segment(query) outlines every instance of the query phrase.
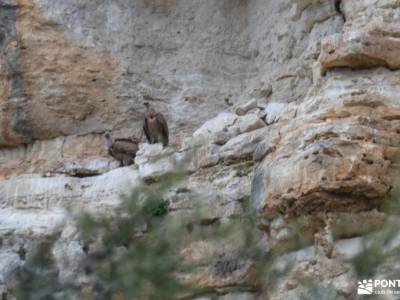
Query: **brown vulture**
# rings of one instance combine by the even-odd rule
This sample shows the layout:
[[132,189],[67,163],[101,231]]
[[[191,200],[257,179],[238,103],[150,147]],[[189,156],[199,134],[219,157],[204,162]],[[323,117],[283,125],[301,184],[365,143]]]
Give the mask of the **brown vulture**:
[[162,113],[155,111],[148,102],[144,102],[146,109],[144,121],[143,130],[149,143],[153,144],[161,142],[164,147],[168,146],[169,140],[169,135],[168,126],[166,121]]
[[139,148],[139,140],[135,138],[125,138],[113,139],[108,132],[107,134],[106,132],[105,137],[107,140],[108,152],[111,156],[120,161],[121,166],[127,166],[133,164],[137,152]]

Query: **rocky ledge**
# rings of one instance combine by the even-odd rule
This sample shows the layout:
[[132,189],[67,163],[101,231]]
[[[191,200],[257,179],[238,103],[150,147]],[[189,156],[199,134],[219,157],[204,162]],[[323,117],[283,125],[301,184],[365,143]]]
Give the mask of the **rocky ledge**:
[[[203,293],[192,297],[198,300],[267,299],[309,299],[327,291],[335,299],[355,299],[358,278],[354,266],[348,261],[364,251],[368,233],[380,228],[391,218],[382,208],[396,182],[400,142],[400,89],[398,29],[400,10],[398,1],[345,0],[341,1],[236,1],[209,2],[199,11],[199,1],[188,1],[180,5],[175,1],[145,1],[131,7],[123,1],[104,2],[99,10],[113,12],[110,17],[100,14],[106,25],[97,25],[99,13],[92,4],[82,5],[74,1],[67,13],[61,13],[50,0],[0,1],[0,154],[0,289],[6,296],[16,270],[26,262],[39,242],[57,231],[61,235],[53,250],[61,281],[85,282],[80,262],[85,255],[70,215],[76,210],[107,214],[120,202],[120,197],[139,185],[152,185],[178,168],[186,174],[184,180],[168,191],[169,215],[173,216],[192,211],[201,204],[203,223],[209,225],[233,221],[242,216],[248,202],[257,216],[260,241],[267,257],[275,257],[273,269],[284,274],[273,290],[261,291],[262,284],[272,286],[272,278],[254,278],[254,262],[235,260],[235,249],[230,243],[205,239],[183,249],[188,258],[195,260],[207,255],[219,258],[216,264],[199,268],[188,280],[199,285]],[[176,134],[170,147],[142,143],[133,166],[118,168],[118,163],[107,155],[103,132],[108,129],[126,138],[142,123],[138,99],[153,101],[160,108],[169,108],[166,114]],[[399,273],[398,263],[378,269],[377,276]],[[400,246],[395,240],[380,251],[386,254]],[[191,22],[213,26],[196,30]],[[127,42],[120,34],[136,36]],[[124,24],[134,24],[134,34]],[[125,22],[115,22],[114,13]],[[156,25],[149,29],[147,18]],[[61,0],[56,2],[64,8],[66,4]]]

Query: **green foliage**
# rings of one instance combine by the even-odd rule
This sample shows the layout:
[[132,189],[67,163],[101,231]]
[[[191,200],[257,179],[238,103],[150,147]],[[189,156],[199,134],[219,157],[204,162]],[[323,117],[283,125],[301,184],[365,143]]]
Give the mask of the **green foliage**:
[[[149,186],[143,185],[133,191],[130,197],[126,197],[116,209],[108,214],[96,216],[86,213],[76,217],[82,247],[87,255],[82,267],[91,278],[89,293],[91,299],[110,299],[118,295],[124,299],[166,299],[175,299],[179,296],[200,293],[195,287],[184,283],[182,279],[200,265],[220,265],[225,266],[226,262],[217,262],[217,257],[208,257],[194,263],[189,261],[182,256],[181,251],[188,244],[201,240],[232,242],[238,245],[238,258],[242,260],[261,258],[261,248],[257,253],[251,245],[257,245],[258,238],[254,237],[255,219],[251,213],[245,214],[238,220],[221,224],[207,221],[200,206],[191,213],[186,212],[177,216],[170,216],[168,201],[164,200],[164,194],[172,187],[177,185],[184,177],[183,172],[177,172]],[[61,286],[57,280],[58,275],[50,252],[56,237],[42,244],[37,252],[37,258],[30,262],[30,267],[19,275],[18,299],[53,299],[57,293],[57,298],[76,299],[82,298],[82,291],[79,286]],[[186,188],[179,188],[178,193],[187,192]]]
[[149,207],[149,213],[154,217],[160,217],[164,216],[168,213],[169,203],[170,202],[161,199],[157,202],[154,203],[152,207]]
[[52,295],[60,289],[57,279],[57,273],[51,253],[52,246],[58,235],[55,235],[45,240],[40,243],[36,252],[32,259],[21,268],[17,273],[17,282],[16,295],[17,299],[53,299]]
[[400,223],[397,218],[389,218],[384,227],[377,231],[372,233],[365,238],[363,246],[363,251],[354,258],[352,259],[352,263],[360,279],[361,278],[373,278],[379,269],[395,256],[397,261],[400,257],[399,246],[391,247],[391,244],[397,236],[400,231]]
[[[135,190],[130,197],[126,198],[121,205],[112,216],[106,216],[95,218],[90,215],[80,217],[80,226],[84,243],[88,246],[88,255],[91,261],[93,276],[97,290],[95,291],[96,299],[108,299],[113,295],[121,294],[127,299],[174,299],[179,294],[189,289],[177,279],[176,274],[182,271],[182,259],[176,251],[182,244],[180,237],[184,234],[185,226],[178,219],[175,223],[165,222],[165,217],[168,212],[168,202],[162,199],[163,194],[169,186],[181,178],[181,174],[177,174],[166,181],[152,185],[151,188],[143,186]],[[96,243],[99,249],[92,249]]]
[[[82,266],[91,278],[89,289],[89,299],[110,299],[118,295],[126,299],[175,299],[177,295],[190,291],[190,287],[183,285],[176,275],[187,271],[178,251],[182,244],[182,237],[187,229],[182,219],[177,219],[173,222],[165,222],[165,217],[168,212],[168,202],[161,198],[167,189],[184,177],[182,173],[177,172],[161,182],[154,184],[150,187],[143,185],[132,192],[131,196],[124,199],[119,207],[108,215],[96,216],[86,213],[76,217],[83,250],[88,254]],[[36,254],[20,271],[17,277],[16,299],[81,299],[83,291],[77,286],[69,286],[61,285],[58,281],[58,277],[51,250],[59,236],[54,236],[40,244],[36,250]]]
[[400,231],[399,209],[400,205],[400,199],[399,186],[397,183],[396,186],[392,191],[390,195],[383,204],[383,210],[387,216],[387,219],[383,227],[377,231],[370,234],[364,238],[363,247],[363,251],[354,258],[351,261],[359,278],[365,279],[366,278],[373,278],[375,274],[392,260],[398,261],[400,258],[400,247],[394,243]]
[[[86,259],[82,267],[90,277],[89,292],[85,291],[85,295],[92,299],[136,299],[163,300],[176,299],[185,295],[200,294],[204,292],[186,283],[182,279],[200,266],[214,266],[216,275],[221,276],[240,268],[242,262],[251,261],[259,281],[254,283],[262,289],[273,290],[290,269],[278,271],[275,266],[276,260],[281,254],[280,250],[267,252],[262,241],[261,232],[257,230],[257,218],[247,206],[250,199],[243,199],[245,211],[240,217],[220,223],[203,215],[201,206],[197,207],[194,212],[172,216],[169,211],[169,203],[165,199],[166,192],[184,178],[184,173],[177,172],[149,186],[143,185],[133,191],[130,197],[125,198],[115,210],[106,215],[98,216],[83,214],[76,217],[82,246],[86,254]],[[18,274],[17,299],[82,299],[83,292],[80,286],[70,286],[62,285],[57,281],[58,276],[51,253],[54,241],[58,239],[57,234],[39,245],[36,256],[23,267]],[[400,228],[400,224],[396,216],[390,219],[380,231],[371,234],[365,239],[364,250],[351,261],[359,279],[371,278],[394,257],[398,260],[400,252],[398,247],[390,247]],[[221,241],[225,244],[234,243],[236,247],[235,257],[221,260],[215,257],[207,257],[195,262],[188,261],[182,254],[182,249],[189,244],[200,240]],[[303,284],[310,287],[299,294],[297,299],[336,299],[338,295],[335,289],[311,281]],[[293,226],[293,241],[299,248],[307,245],[303,238],[304,232],[294,229],[303,227],[301,216]],[[398,212],[393,207],[400,207],[394,195],[384,207],[387,213]],[[247,176],[252,168],[250,164],[241,164],[237,169],[237,176]],[[187,188],[177,188],[177,193],[191,192]]]

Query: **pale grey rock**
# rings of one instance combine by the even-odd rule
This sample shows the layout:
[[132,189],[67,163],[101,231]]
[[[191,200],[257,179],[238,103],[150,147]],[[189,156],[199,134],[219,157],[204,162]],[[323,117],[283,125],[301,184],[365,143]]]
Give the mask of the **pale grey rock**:
[[[342,239],[335,241],[334,248],[335,246],[334,253],[335,256],[350,260],[359,255],[363,253],[369,248],[373,246],[374,240],[364,236],[352,238],[346,239]],[[382,253],[388,253],[388,258],[391,251],[396,251],[400,246],[400,234],[396,234],[391,236],[389,242],[381,249]]]
[[258,107],[258,104],[257,99],[252,98],[249,102],[248,102],[240,106],[239,106],[235,109],[235,113],[240,116],[242,116],[246,114],[249,111]]
[[257,114],[253,113],[241,116],[237,116],[230,113],[221,113],[215,118],[207,122],[194,133],[192,140],[186,140],[183,148],[199,146],[199,145],[204,144],[214,143],[218,145],[223,145],[230,139],[240,134],[256,130],[260,128],[265,127],[265,123],[261,120]]
[[237,177],[238,173],[237,171],[234,171],[228,175],[224,177],[219,178],[215,180],[215,184],[220,185],[218,186],[224,187],[221,192],[225,199],[232,201],[239,201],[244,200],[250,196],[251,190],[251,182],[252,172],[244,176]]
[[[74,214],[86,211],[107,214],[120,203],[120,196],[129,195],[134,187],[138,186],[141,182],[138,171],[129,167],[116,169],[98,176],[80,178],[63,176],[45,177],[34,175],[24,175],[0,182],[0,196],[1,200],[0,219],[0,236],[8,238],[2,240],[3,246],[0,252],[0,280],[7,283],[11,279],[14,272],[23,262],[16,253],[21,246],[26,250],[26,258],[31,259],[35,249],[34,243],[57,232],[62,232],[60,239],[56,241],[52,251],[59,273],[59,278],[61,283],[81,282],[83,253],[82,247],[77,240],[77,233],[71,222]],[[5,253],[2,249],[9,249]]]
[[243,202],[249,198],[251,186],[250,185],[251,179],[251,174],[244,176],[237,176],[237,171],[227,167],[214,166],[208,169],[204,170],[199,174],[194,174],[184,181],[176,188],[170,191],[166,197],[170,203],[169,210],[176,211],[187,211],[189,213],[199,214],[202,220],[219,220],[224,221],[235,216],[240,216],[243,212]]
[[173,161],[172,162],[171,157],[163,157],[156,161],[149,163],[151,162],[141,165],[139,165],[139,173],[142,179],[147,180],[154,179],[170,173],[174,171],[175,169],[175,165]]
[[221,146],[214,144],[210,144],[212,145],[207,145],[203,146],[195,151],[195,163],[197,168],[199,169],[213,166],[219,163],[221,159],[220,152],[220,150]]
[[329,19],[337,18],[341,18],[341,21],[343,25],[343,20],[335,8],[334,1],[324,0],[317,0],[304,11],[302,16],[306,21],[305,28],[306,32],[310,33],[316,25]]
[[269,299],[274,300],[296,300],[301,299],[318,300],[322,299],[337,300],[343,300],[347,299],[345,296],[341,295],[331,287],[322,286],[309,281],[309,286],[302,286],[293,290],[285,291],[281,291],[281,290],[273,295],[271,295]]
[[139,149],[139,151],[137,152],[135,161],[139,164],[143,164],[149,161],[154,158],[156,159],[161,156],[164,155],[168,155],[174,152],[171,148],[163,148],[163,147],[161,143],[151,144],[144,143],[146,144],[140,144]]
[[274,146],[269,139],[270,138],[266,138],[266,139],[260,142],[256,147],[253,154],[253,161],[257,161],[255,162],[262,161],[265,157],[265,156],[274,151],[275,147]]
[[229,128],[228,127],[228,131],[232,131],[237,133],[238,134],[244,133],[256,130],[260,128],[265,127],[265,123],[261,120],[257,114],[255,114],[251,113],[243,116],[240,116],[236,121],[234,125]]
[[272,86],[271,84],[264,81],[262,81],[258,83],[255,88],[248,90],[248,94],[250,97],[254,97],[257,99],[265,100],[267,98],[271,95],[273,91]]
[[[271,299],[299,299],[295,297],[311,299],[346,299],[351,298],[354,294],[354,286],[357,281],[356,275],[350,264],[339,260],[323,258],[319,259],[308,258],[290,262],[289,268],[285,274],[284,279],[279,282],[277,287],[270,295]],[[288,285],[289,282],[295,280],[296,284],[290,287]],[[306,282],[301,280],[307,278]]]
[[400,248],[400,234],[396,234],[391,239],[387,246],[385,247],[385,251],[387,251],[389,252],[394,250],[398,248]]
[[64,284],[78,284],[83,282],[84,278],[84,269],[83,263],[86,255],[83,250],[83,245],[79,241],[79,234],[75,224],[72,220],[71,221],[67,221],[61,233],[60,239],[56,241],[52,249],[52,253],[59,272],[58,276],[61,283]]
[[341,257],[345,259],[351,259],[363,252],[365,249],[365,240],[361,237],[355,237],[357,238],[345,239],[339,240],[335,242],[335,255]]
[[128,194],[133,188],[141,183],[139,176],[138,171],[130,167],[119,168],[98,176],[79,178],[63,176],[43,177],[36,175],[25,175],[1,182],[0,186],[1,206],[5,208],[12,207],[16,209],[40,209],[44,211],[50,209],[62,209],[70,206],[94,208],[106,204],[115,203],[119,196]]
[[119,166],[119,162],[105,158],[100,158],[81,162],[66,162],[60,169],[54,170],[58,173],[63,173],[72,176],[82,177],[89,176],[99,175],[107,172],[118,167]]
[[294,265],[302,261],[309,261],[314,259],[315,257],[315,251],[314,247],[307,247],[297,251],[284,254],[284,255],[278,257],[274,263],[274,267],[277,271],[282,272]]
[[[372,4],[370,1],[344,1],[341,6],[347,21],[342,33],[329,36],[322,41],[320,60],[323,74],[329,69],[338,67],[357,68],[379,67],[380,66],[387,67],[393,70],[398,69],[400,65],[398,57],[395,53],[398,46],[396,42],[393,42],[398,34],[398,18],[396,14],[393,14],[393,8],[397,6],[395,1],[391,0],[387,1],[377,1]],[[386,35],[381,35],[377,32],[386,32]]]
[[99,176],[80,178],[76,178],[64,176],[44,177],[33,175],[25,175],[1,182],[0,189],[1,208],[0,213],[0,233],[10,232],[27,236],[51,235],[56,229],[63,226],[65,222],[69,218],[67,210],[82,212],[82,210],[95,211],[104,213],[111,212],[110,208],[119,204],[121,196],[130,194],[132,190],[141,183],[138,171],[127,167],[117,169]]
[[244,292],[237,292],[235,293],[230,293],[225,295],[218,298],[218,300],[256,300],[256,294],[252,293]]
[[236,121],[237,117],[235,114],[227,112],[223,112],[219,114],[214,118],[206,122],[198,129],[193,133],[193,136],[208,135],[216,132],[221,131],[225,128],[230,126]]
[[276,231],[277,232],[272,232],[271,235],[274,239],[281,242],[288,241],[292,238],[293,238],[293,232],[288,228],[283,228]]
[[214,222],[214,220],[221,220],[222,222],[226,221],[230,218],[240,216],[243,212],[243,208],[242,204],[238,201],[230,200],[226,199],[223,194],[218,193],[218,190],[210,190],[197,198],[200,200],[198,208],[194,207],[194,212],[197,209],[202,221],[209,221]]
[[6,284],[12,277],[14,273],[19,266],[22,266],[23,263],[17,254],[10,251],[1,251],[0,254],[0,285]]
[[264,110],[266,111],[267,115],[265,119],[265,120],[267,124],[272,124],[278,121],[288,107],[288,103],[272,102],[267,105]]
[[138,152],[137,152],[135,161],[138,167],[140,178],[144,180],[154,180],[162,176],[176,172],[178,170],[184,170],[188,172],[193,172],[195,168],[193,161],[195,154],[191,151],[175,152],[171,147],[163,148],[161,144],[142,144]]
[[57,241],[52,249],[52,253],[55,259],[57,267],[60,271],[58,275],[59,280],[62,284],[73,283],[77,283],[82,282],[82,279],[78,277],[83,277],[83,261],[85,257],[85,254],[82,249],[82,246],[77,240],[65,241],[61,240]]
[[301,16],[301,15],[307,6],[318,4],[319,0],[300,0],[296,1],[293,1],[293,3],[291,7],[291,19],[294,20],[298,20]]
[[221,146],[214,144],[207,144],[195,150],[195,165],[199,168],[210,167],[222,161],[229,164],[233,162],[242,160],[243,161],[251,160],[253,152],[258,144],[267,134],[267,128],[259,128],[259,129],[243,133],[228,140],[225,144]]
[[252,209],[256,212],[259,212],[263,210],[264,202],[266,195],[265,187],[264,182],[264,169],[262,165],[258,165],[255,169],[253,176],[251,187],[251,201],[250,201]]
[[80,200],[85,204],[85,208],[92,210],[107,210],[108,207],[118,205],[120,202],[121,197],[130,195],[133,190],[142,184],[138,171],[138,170],[132,167],[125,167],[123,168],[118,168],[99,176],[84,178],[79,181],[78,182],[77,190],[82,189],[82,193]]
[[[241,202],[252,192],[251,204],[259,214],[264,212],[270,191],[280,186],[286,189],[305,174],[313,174],[305,164],[295,165],[318,149],[318,144],[308,147],[307,143],[325,134],[327,140],[333,140],[327,133],[337,133],[342,140],[349,141],[372,136],[383,144],[398,147],[397,137],[381,134],[374,128],[357,130],[352,123],[331,125],[322,124],[331,117],[329,109],[359,107],[365,109],[361,94],[366,91],[371,105],[397,104],[399,95],[398,72],[386,69],[352,70],[333,70],[322,77],[314,62],[320,51],[320,38],[342,31],[343,20],[334,9],[332,0],[269,1],[197,1],[127,1],[34,0],[28,12],[18,14],[25,1],[15,9],[19,20],[7,19],[7,25],[18,25],[18,37],[22,39],[21,59],[7,47],[0,51],[6,70],[21,63],[25,67],[14,77],[1,73],[5,85],[17,88],[10,93],[0,93],[1,113],[0,144],[9,146],[24,143],[29,144],[0,150],[0,232],[34,238],[52,233],[69,222],[65,207],[77,210],[85,209],[106,212],[119,203],[118,194],[128,194],[141,180],[165,175],[185,159],[189,149],[200,146],[195,158],[196,168],[191,165],[188,170],[193,171],[185,187],[195,191],[184,193],[183,188],[172,196],[176,210],[192,209],[196,200],[204,200],[206,217],[223,219],[243,213]],[[231,105],[244,108],[247,114],[230,116],[225,120],[207,124],[199,134],[185,141],[181,152],[155,145],[139,154],[139,171],[131,167],[111,170],[117,166],[106,154],[101,132],[115,128],[127,136],[141,128],[143,108],[142,100],[151,101],[166,115],[170,127],[172,144],[179,144],[182,138],[192,134],[193,130]],[[293,257],[283,256],[279,262],[285,265],[308,265],[309,272],[299,269],[300,275],[314,277],[342,292],[330,294],[340,299],[342,294],[349,295],[354,279],[341,268],[333,268],[337,260],[313,268],[314,247],[299,250]],[[347,20],[345,27],[395,21],[398,16],[392,1],[341,1]],[[67,228],[54,250],[63,280],[68,281],[79,273],[77,263],[82,253],[71,228]],[[237,161],[262,160],[272,148],[267,143],[270,130],[274,130],[276,122],[284,144],[292,145],[280,150],[273,162],[248,173],[237,170]],[[381,225],[383,217],[358,214],[349,216],[348,236],[362,234]],[[94,73],[77,84],[63,81],[61,76],[70,72],[54,72],[59,63],[74,67],[69,57],[78,58],[78,74]],[[290,293],[269,291],[272,299],[312,299],[312,291],[301,286],[290,285]],[[336,242],[337,257],[351,257],[360,251],[358,240]],[[277,239],[287,239],[289,230],[283,220],[276,219],[270,224],[274,235],[269,237],[270,245]],[[47,37],[61,39],[61,46],[69,49],[66,53],[53,42],[44,60],[35,59],[43,44],[39,39]],[[249,95],[260,101],[271,103],[261,112],[248,103]],[[93,93],[80,97],[75,91],[78,86],[84,89],[97,85]],[[286,128],[280,124],[290,119],[298,112],[299,117],[290,128]],[[45,63],[44,71],[34,74],[28,70],[36,70],[34,62]],[[396,122],[397,115],[388,113],[381,125],[386,128],[388,119]],[[273,171],[272,182],[266,191],[266,175]],[[102,69],[100,52],[105,54],[108,64]],[[265,113],[268,130],[261,134],[264,125],[260,123]],[[36,27],[26,22],[32,12]],[[280,99],[297,100],[292,104],[279,103]],[[8,12],[13,1],[2,1]],[[95,59],[86,65],[79,57]],[[318,288],[317,294],[320,300],[326,291]],[[29,94],[22,90],[25,82],[29,83]],[[13,27],[7,40],[17,36]],[[338,112],[340,118],[350,118],[349,114]],[[366,187],[374,177],[364,177]],[[195,197],[206,190],[206,198]],[[101,173],[106,173],[101,176],[77,178]],[[48,174],[53,177],[42,178],[39,174]],[[304,125],[316,120],[315,126]],[[6,18],[0,18],[1,29]],[[60,176],[53,171],[73,176]],[[234,289],[237,282],[228,282]],[[59,59],[52,61],[54,52]],[[100,69],[93,68],[98,62]]]
[[276,230],[281,229],[285,227],[286,223],[282,216],[278,216],[270,222],[271,229],[275,229]]
[[0,217],[2,221],[0,225],[0,233],[8,234],[11,233],[18,235],[33,236],[50,235],[59,227],[63,226],[66,216],[65,210],[40,211],[38,210],[21,210],[8,208],[0,210]]
[[230,139],[235,135],[231,132],[226,131],[222,131],[217,133],[216,133],[213,139],[213,143],[217,145],[223,145]]
[[[310,33],[307,47],[305,51],[305,56],[310,59],[317,59],[320,53],[321,44],[321,40],[325,37],[330,35],[336,32],[340,32],[343,26],[343,17],[339,15],[335,17],[330,18],[323,22],[319,22],[315,24],[312,28]],[[313,82],[315,83],[318,81],[314,79]]]
[[200,143],[203,143],[212,140],[213,136],[219,132],[221,132],[225,130],[235,122],[238,116],[232,113],[226,112],[222,112],[216,117],[210,120],[209,120],[193,133],[193,137]]
[[221,158],[225,161],[229,161],[243,159],[245,160],[251,158],[254,151],[259,142],[267,135],[267,128],[261,128],[254,131],[249,132],[241,134],[229,140],[225,145],[221,146],[220,150],[220,154]]

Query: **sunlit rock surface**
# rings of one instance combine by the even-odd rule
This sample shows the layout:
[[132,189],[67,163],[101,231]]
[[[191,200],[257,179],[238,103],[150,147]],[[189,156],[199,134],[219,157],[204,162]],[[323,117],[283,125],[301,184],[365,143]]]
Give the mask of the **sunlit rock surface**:
[[[357,280],[354,269],[345,260],[363,252],[364,235],[383,226],[388,218],[381,206],[395,184],[400,143],[399,5],[398,1],[343,0],[335,7],[335,1],[323,0],[241,1],[237,0],[131,1],[0,0],[0,292],[8,293],[8,286],[18,268],[24,264],[40,241],[56,232],[61,234],[52,250],[62,283],[85,281],[81,263],[85,256],[72,220],[74,211],[111,213],[125,195],[141,184],[150,185],[167,177],[177,168],[187,174],[185,178],[166,193],[170,217],[188,214],[201,207],[201,222],[207,226],[238,220],[250,205],[256,214],[265,254],[278,254],[274,269],[280,272],[292,266],[267,293],[259,293],[263,284],[273,286],[270,277],[261,282],[254,276],[254,263],[238,258],[234,245],[205,239],[182,250],[186,258],[199,261],[209,254],[216,258],[215,264],[200,267],[186,280],[201,287],[202,295],[192,295],[197,300],[309,299],[327,291],[336,299],[354,299]],[[170,130],[170,147],[147,144],[141,132],[145,101],[150,102],[167,117]],[[141,141],[135,165],[123,168],[108,154],[104,134],[108,130],[115,137],[138,137]],[[387,266],[382,266],[379,274],[389,274]],[[319,284],[312,288],[299,279]],[[301,244],[297,242],[300,230]]]

